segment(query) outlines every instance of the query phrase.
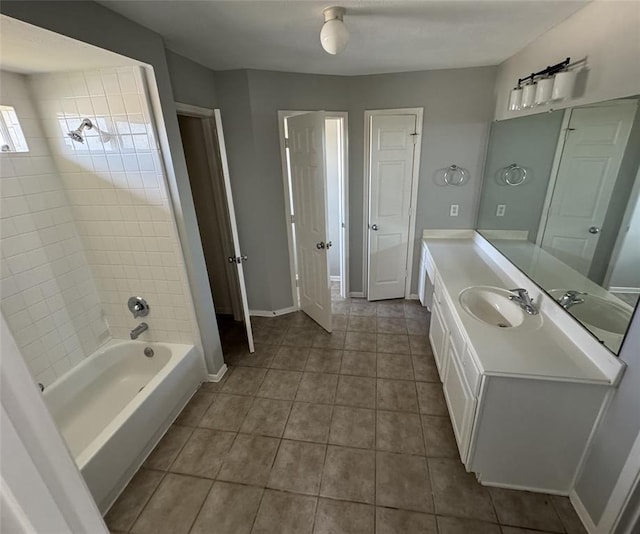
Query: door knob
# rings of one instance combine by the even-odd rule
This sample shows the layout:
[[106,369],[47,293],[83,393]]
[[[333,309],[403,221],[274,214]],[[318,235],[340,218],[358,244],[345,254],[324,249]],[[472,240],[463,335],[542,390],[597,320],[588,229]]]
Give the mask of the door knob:
[[325,249],[325,243],[321,241],[322,242],[317,243],[316,245],[317,249]]
[[596,226],[592,226],[587,230],[592,234],[597,234],[600,232],[600,228]]
[[370,226],[371,230],[376,231],[378,231],[379,228],[377,224],[373,224]]
[[326,243],[326,249],[330,249],[332,246],[332,242],[330,241]]

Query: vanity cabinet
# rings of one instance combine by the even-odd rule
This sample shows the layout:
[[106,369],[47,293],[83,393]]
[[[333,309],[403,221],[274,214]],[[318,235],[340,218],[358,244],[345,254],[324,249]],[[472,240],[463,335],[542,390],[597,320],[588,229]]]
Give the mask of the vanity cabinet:
[[[572,375],[566,373],[567,366],[575,365],[576,355],[567,356],[567,345],[552,348],[548,340],[563,335],[554,325],[546,324],[533,332],[522,330],[508,332],[466,316],[457,299],[461,291],[471,286],[485,285],[515,287],[489,276],[486,264],[480,264],[481,256],[450,256],[437,249],[440,255],[423,252],[420,271],[425,277],[421,290],[432,287],[429,337],[461,460],[467,471],[473,472],[482,484],[535,491],[567,494],[571,489],[593,431],[612,390],[611,381],[599,376],[585,363]],[[562,365],[556,359],[569,358]]]

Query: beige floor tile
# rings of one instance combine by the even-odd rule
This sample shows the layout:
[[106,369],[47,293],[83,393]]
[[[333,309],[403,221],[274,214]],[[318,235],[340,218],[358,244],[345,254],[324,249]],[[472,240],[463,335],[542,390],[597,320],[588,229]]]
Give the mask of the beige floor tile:
[[319,403],[333,403],[335,398],[336,390],[338,379],[338,375],[321,373],[309,373],[305,372],[300,383],[296,396],[296,401]]
[[422,457],[391,453],[376,452],[376,505],[422,512],[433,513],[433,503],[426,459]]
[[291,409],[292,403],[288,401],[260,398],[255,398],[251,407],[240,429],[240,432],[281,438]]
[[326,449],[326,445],[298,441],[282,440],[281,444],[270,474],[267,486],[273,489],[277,489],[312,495],[317,495],[319,491],[322,472]]
[[170,471],[178,473],[209,478],[215,478],[229,449],[234,441],[236,433],[219,431],[202,428],[196,428],[171,466]]
[[128,531],[131,527],[147,502],[162,480],[164,473],[159,471],[144,469],[140,469],[133,478],[106,515],[105,518],[106,523],[110,530],[115,531]]
[[287,330],[286,327],[278,326],[263,326],[265,327],[255,328],[253,330],[254,343],[274,345],[279,345],[283,340]]
[[313,347],[318,348],[337,349],[342,350],[344,346],[346,334],[346,321],[347,315],[334,315],[332,327],[333,331],[331,333],[324,331],[318,333],[313,341]]
[[377,346],[377,351],[380,352],[398,354],[410,354],[408,336],[401,334],[376,334]]
[[376,336],[373,334],[358,332],[353,332],[347,331],[344,346],[345,350],[368,351],[376,352]]
[[193,428],[176,425],[172,425],[149,456],[144,463],[145,468],[161,470],[167,471],[188,439],[192,432]]
[[214,401],[200,421],[199,426],[212,429],[232,431],[238,431],[253,402],[253,398],[249,396],[225,394],[218,394]]
[[305,367],[309,352],[309,348],[302,347],[280,346],[271,364],[271,368],[298,371],[302,371]]
[[365,377],[341,375],[339,379],[338,384],[335,402],[340,405],[344,405],[357,407],[372,408],[376,408],[376,379]]
[[338,501],[320,498],[318,502],[318,506],[315,523],[314,534],[371,534],[374,530],[374,507],[369,505],[350,502]]
[[420,412],[424,414],[448,416],[448,412],[441,384],[439,383],[416,382]]
[[215,394],[200,389],[194,395],[175,421],[176,424],[184,426],[197,426],[202,417],[214,400]]
[[377,317],[389,317],[404,318],[404,301],[395,299],[397,300],[379,301],[377,307]]
[[410,301],[404,301],[404,307],[405,317],[408,319],[429,319],[430,315],[428,310],[425,306],[424,308],[419,301],[412,300]]
[[335,314],[348,314],[350,310],[350,303],[347,301],[336,301],[332,302],[332,313]]
[[415,382],[402,380],[377,379],[377,409],[412,412],[418,412],[418,406]]
[[227,455],[217,479],[234,482],[257,485],[266,485],[271,467],[277,451],[279,440],[275,438],[239,434]]
[[315,372],[339,374],[342,358],[342,350],[316,348],[312,348],[308,358],[305,370],[308,372]]
[[210,534],[214,532],[218,534],[250,534],[264,489],[260,488],[217,481],[213,486],[198,515],[190,534]]
[[311,347],[315,338],[319,331],[314,326],[306,326],[304,327],[290,327],[287,331],[282,343],[284,345],[303,347]]
[[364,316],[376,316],[377,304],[374,302],[370,302],[363,299],[353,299],[351,302],[349,314],[351,315]]
[[373,504],[375,493],[375,451],[334,446],[329,445],[323,470],[320,495],[324,497]]
[[339,445],[362,448],[373,448],[375,445],[375,411],[367,409],[341,406],[334,406],[329,437],[329,443]]
[[496,517],[487,488],[480,485],[473,474],[465,471],[464,467],[458,459],[429,458],[429,468],[431,475],[436,511],[437,515],[457,516],[491,522],[498,522]]
[[412,361],[414,370],[415,380],[419,381],[439,383],[440,379],[433,356],[429,355],[412,355]]
[[510,527],[501,525],[501,530],[502,534],[556,534],[554,533],[550,533],[546,531],[534,530],[516,527]]
[[204,479],[169,473],[164,478],[136,521],[130,532],[137,534],[152,534],[167,533],[184,534],[188,533],[212,485],[212,481]]
[[349,317],[348,312],[341,314],[337,313],[333,313],[332,318],[332,328],[333,332],[340,331],[346,331]]
[[376,534],[438,534],[435,516],[423,513],[379,507],[376,507]]
[[287,439],[325,443],[327,442],[331,422],[332,410],[332,405],[305,403],[295,402],[285,428],[284,437]]
[[277,345],[269,345],[256,343],[254,352],[250,353],[247,347],[243,347],[238,353],[229,358],[227,363],[231,365],[238,366],[255,367],[266,368],[270,367],[277,349]]
[[310,534],[312,531],[317,498],[308,496],[266,489],[255,522],[252,534]]
[[340,372],[341,374],[371,377],[376,377],[377,369],[377,356],[375,352],[351,351],[344,351]]
[[283,400],[294,400],[302,374],[300,371],[289,371],[273,369],[269,369],[256,395],[258,397],[262,397]]
[[489,523],[471,519],[466,519],[450,517],[445,517],[439,516],[437,519],[439,531],[440,534],[501,534],[501,530],[499,525],[493,523]]
[[413,380],[414,378],[411,356],[403,354],[377,353],[377,374],[378,378],[383,378],[409,380]]
[[367,333],[376,333],[376,316],[366,316],[350,315],[349,318],[347,328],[348,331]]
[[496,488],[488,488],[500,523],[506,525],[552,532],[564,532],[564,528],[554,508],[549,495],[530,492]]
[[408,332],[411,335],[428,335],[429,329],[429,320],[425,318],[418,319],[414,318],[405,318],[406,323]]
[[586,530],[583,525],[568,497],[553,495],[551,499],[555,509],[567,533],[568,534],[586,534]]
[[382,317],[378,316],[376,320],[376,330],[378,334],[402,334],[406,335],[408,333],[406,323],[404,317]]
[[446,416],[438,416],[422,415],[421,417],[425,442],[425,454],[429,457],[438,457],[459,458],[459,453],[450,419]]
[[425,455],[421,422],[418,414],[395,412],[389,412],[377,410],[376,435],[376,449],[399,453]]
[[234,367],[231,373],[222,389],[223,393],[229,393],[245,395],[253,395],[258,389],[266,373],[266,369],[245,367]]

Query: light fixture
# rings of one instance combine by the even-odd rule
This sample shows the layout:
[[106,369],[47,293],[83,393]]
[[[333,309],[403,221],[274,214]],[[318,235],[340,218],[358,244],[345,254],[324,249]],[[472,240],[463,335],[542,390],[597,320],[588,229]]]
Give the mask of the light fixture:
[[566,99],[572,96],[576,78],[576,71],[563,70],[563,71],[556,73],[551,95],[551,100],[557,101]]
[[344,50],[349,40],[349,33],[343,21],[343,17],[346,11],[344,7],[333,6],[323,10],[324,18],[324,23],[320,33],[320,39],[323,49],[328,53],[332,55],[338,54]]
[[509,99],[509,104],[508,109],[511,111],[517,111],[521,109],[522,101],[522,95],[523,91],[519,84],[513,89],[510,94]]
[[534,107],[535,96],[537,88],[537,82],[529,82],[523,87],[522,102],[522,108],[526,109]]
[[554,84],[554,76],[546,76],[538,80],[537,84],[537,88],[535,96],[535,105],[543,105],[547,103],[551,98],[552,89]]

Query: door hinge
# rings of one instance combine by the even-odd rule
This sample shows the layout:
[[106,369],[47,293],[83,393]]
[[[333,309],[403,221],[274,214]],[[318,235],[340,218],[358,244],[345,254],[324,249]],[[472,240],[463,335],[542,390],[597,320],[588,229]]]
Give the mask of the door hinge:
[[284,141],[285,148],[290,148],[290,141],[288,137],[286,137],[285,136]]
[[415,132],[411,134],[410,134],[412,138],[414,146],[416,143],[417,145],[417,141],[420,134],[416,132]]
[[295,223],[295,216],[296,215],[292,214],[290,216],[290,221],[292,224]]

